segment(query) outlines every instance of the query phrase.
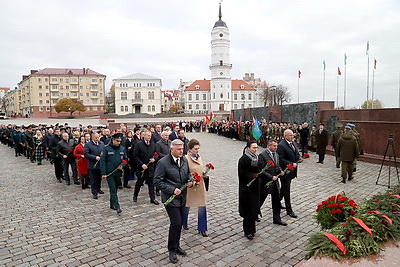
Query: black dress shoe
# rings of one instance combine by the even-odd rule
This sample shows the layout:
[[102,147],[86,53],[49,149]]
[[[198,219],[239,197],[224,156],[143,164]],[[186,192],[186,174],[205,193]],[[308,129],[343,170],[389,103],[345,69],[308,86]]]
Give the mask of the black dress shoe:
[[255,237],[254,236],[253,234],[250,234],[246,235],[246,238],[250,240],[251,240]]
[[160,196],[160,192],[158,191],[156,191],[156,196]]
[[353,172],[356,172],[356,168],[353,168]]
[[185,230],[188,230],[189,229],[188,226],[183,226],[181,227]]
[[288,213],[287,214],[287,215],[293,218],[297,218],[298,217],[294,212],[290,212]]
[[159,202],[158,201],[154,199],[154,200],[149,201],[155,205],[159,205]]
[[341,182],[344,183],[346,183],[346,179],[344,177]]
[[128,186],[124,186],[124,187],[129,189],[132,188],[131,186],[127,185]]
[[176,252],[174,251],[169,251],[169,259],[171,263],[177,263],[178,261],[178,257],[177,259]]
[[187,255],[186,251],[179,247],[178,247],[176,251],[176,253],[180,255],[185,256]]
[[255,222],[256,220],[256,222],[260,222],[260,218],[256,218]]
[[99,194],[104,194],[104,190],[103,192],[100,188],[98,191]]
[[70,185],[70,182],[65,183],[68,185]]
[[118,189],[123,189],[123,187],[121,186],[119,186]]
[[62,182],[61,178],[59,178],[56,180],[60,183],[62,183]]
[[348,179],[349,181],[355,178],[353,176],[352,177],[351,175]]
[[93,195],[93,199],[98,199],[98,196],[97,195]]
[[74,183],[74,184],[79,185],[81,184],[79,183],[81,182],[77,181],[75,182]]
[[208,237],[208,235],[206,231],[200,231],[199,233],[204,237]]
[[121,208],[117,208],[116,211],[118,214],[122,212]]
[[112,205],[110,205],[110,209],[116,210],[116,208]]
[[282,225],[283,226],[287,226],[287,223],[284,222],[280,220],[276,220],[272,222],[275,224]]
[[137,202],[137,196],[133,196],[133,202]]

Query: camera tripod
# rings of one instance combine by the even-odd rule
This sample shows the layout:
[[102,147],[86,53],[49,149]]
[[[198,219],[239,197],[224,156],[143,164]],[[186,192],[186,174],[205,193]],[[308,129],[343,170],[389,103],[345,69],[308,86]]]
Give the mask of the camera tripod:
[[[397,177],[398,184],[400,182],[399,177],[399,172],[398,170],[396,157],[394,147],[393,135],[389,135],[389,138],[387,144],[382,162],[380,168],[376,182],[376,185],[378,185],[378,183],[381,173],[386,157],[387,155],[390,160],[392,156],[387,154],[390,146],[392,154],[393,155],[395,168]],[[388,177],[388,188],[390,188],[390,179],[391,171],[391,167],[389,164]],[[381,185],[385,186],[386,185],[380,184]]]

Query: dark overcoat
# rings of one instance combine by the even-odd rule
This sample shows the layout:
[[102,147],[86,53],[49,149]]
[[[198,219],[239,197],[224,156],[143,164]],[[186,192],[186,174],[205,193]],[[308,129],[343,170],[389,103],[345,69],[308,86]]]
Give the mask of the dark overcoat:
[[259,183],[259,179],[256,177],[255,181],[249,186],[246,185],[253,179],[253,175],[258,173],[260,170],[259,166],[251,166],[251,159],[247,155],[243,154],[241,158],[239,159],[238,164],[239,188],[239,212],[240,216],[246,219],[250,219],[255,220],[260,212],[260,204]]
[[[287,165],[290,164],[296,163],[299,161],[300,157],[299,151],[296,142],[292,141],[295,148],[295,152],[289,145],[288,142],[284,139],[279,143],[278,147],[277,152],[279,155],[280,165],[282,170],[285,170]],[[293,179],[298,176],[297,175],[297,168],[298,170],[297,166],[295,169],[287,174],[286,174],[280,179]]]
[[340,156],[340,160],[346,162],[351,162],[355,160],[358,157],[359,153],[359,149],[357,141],[355,137],[350,133],[343,133],[338,142],[337,148],[339,156]]
[[329,134],[327,130],[325,129],[324,128],[320,134],[320,132],[318,129],[316,132],[316,144],[317,148],[316,149],[316,153],[319,155],[325,155],[326,153],[326,146],[328,145],[329,139]]

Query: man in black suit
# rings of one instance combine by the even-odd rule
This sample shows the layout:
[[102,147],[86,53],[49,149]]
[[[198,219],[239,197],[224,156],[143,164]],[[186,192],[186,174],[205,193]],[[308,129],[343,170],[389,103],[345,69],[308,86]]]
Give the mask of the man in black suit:
[[162,136],[162,128],[160,124],[157,124],[155,127],[155,131],[152,135],[151,140],[151,142],[156,143],[160,140],[161,140]]
[[[284,174],[281,168],[279,161],[279,156],[276,152],[278,147],[278,142],[272,139],[268,141],[267,148],[263,152],[259,154],[259,163],[260,167],[264,168],[268,164],[267,162],[271,162],[267,168],[260,175],[260,210],[265,200],[270,193],[271,195],[273,214],[273,223],[280,225],[287,226],[287,224],[281,220],[280,211],[281,208],[279,194],[278,175],[283,176]],[[273,181],[269,187],[264,186],[271,181]]]
[[133,153],[133,159],[136,163],[136,171],[137,180],[134,191],[133,200],[135,202],[137,202],[137,198],[144,181],[147,183],[149,192],[150,202],[156,205],[160,204],[155,198],[155,194],[153,181],[154,173],[154,167],[157,157],[154,156],[155,150],[155,144],[151,142],[151,132],[147,130],[143,132],[143,140],[138,141],[135,145]]
[[279,143],[277,151],[279,155],[280,163],[281,168],[284,170],[288,164],[292,164],[294,168],[294,171],[291,171],[281,178],[281,190],[280,199],[284,198],[285,202],[286,210],[288,215],[293,218],[297,218],[297,215],[293,212],[291,204],[290,194],[290,190],[291,180],[297,177],[297,170],[298,162],[302,162],[296,142],[294,142],[294,135],[292,130],[288,129],[284,131],[284,139]]
[[179,125],[177,125],[174,127],[174,131],[170,134],[169,139],[172,141],[179,138],[179,129],[180,129]]
[[192,187],[192,182],[188,182],[190,178],[190,173],[188,163],[186,157],[183,156],[183,142],[178,139],[171,142],[171,153],[162,158],[157,164],[155,175],[155,186],[160,189],[162,193],[161,196],[163,204],[173,195],[177,196],[165,207],[170,219],[170,223],[168,239],[169,260],[173,263],[177,263],[178,261],[177,254],[182,255],[188,255],[180,246],[180,239],[183,219],[186,201],[187,190],[180,191],[180,187],[184,184],[188,183],[188,187]]
[[99,141],[100,137],[99,134],[94,132],[91,136],[91,140],[85,144],[84,149],[84,155],[88,160],[88,164],[89,176],[91,185],[91,189],[93,197],[93,199],[98,199],[98,194],[105,194],[101,189],[101,181],[100,160],[101,154],[105,146],[103,142]]
[[106,147],[108,145],[111,143],[111,134],[110,129],[107,129],[107,128],[103,130],[103,135],[100,139],[100,141],[102,141]]

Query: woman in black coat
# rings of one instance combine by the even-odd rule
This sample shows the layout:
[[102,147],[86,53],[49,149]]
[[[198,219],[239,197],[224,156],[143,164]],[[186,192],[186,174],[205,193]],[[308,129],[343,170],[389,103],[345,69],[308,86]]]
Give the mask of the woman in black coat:
[[[243,154],[238,163],[239,189],[239,213],[243,220],[243,228],[245,236],[250,240],[253,239],[256,231],[255,224],[257,218],[260,210],[259,203],[259,181],[257,178],[257,174],[260,170],[258,163],[258,157],[256,153],[258,148],[257,144],[255,140],[249,140],[247,144]],[[256,179],[250,186],[246,186],[252,179]]]

